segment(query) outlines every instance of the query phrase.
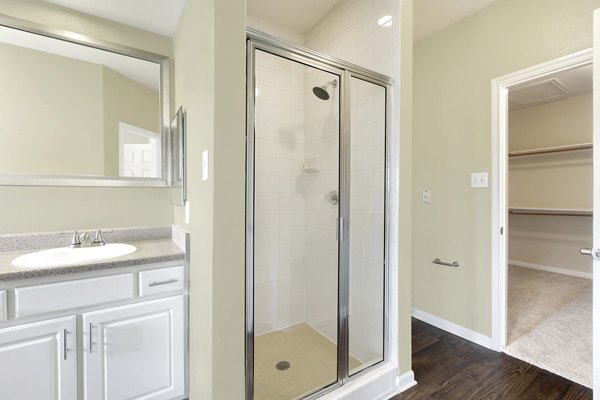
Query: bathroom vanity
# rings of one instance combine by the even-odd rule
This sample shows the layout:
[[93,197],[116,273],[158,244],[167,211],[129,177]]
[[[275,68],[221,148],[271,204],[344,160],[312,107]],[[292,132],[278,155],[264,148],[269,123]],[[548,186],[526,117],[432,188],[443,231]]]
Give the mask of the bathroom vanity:
[[11,266],[11,260],[29,251],[22,249],[22,240],[47,239],[46,248],[55,240],[67,240],[58,234],[24,235],[0,237],[0,305],[0,399],[72,400],[119,399],[177,400],[186,398],[187,310],[187,259],[189,238],[175,227],[161,227],[141,230],[116,230],[113,236],[136,247],[135,253],[98,261],[53,267],[24,268]]

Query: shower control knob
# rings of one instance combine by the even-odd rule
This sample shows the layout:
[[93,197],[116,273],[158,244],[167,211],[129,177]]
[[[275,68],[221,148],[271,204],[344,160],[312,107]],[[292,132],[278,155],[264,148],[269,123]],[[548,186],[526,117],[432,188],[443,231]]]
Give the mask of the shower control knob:
[[335,190],[331,190],[333,191],[328,192],[324,197],[326,201],[333,205],[337,205],[339,201],[338,192]]

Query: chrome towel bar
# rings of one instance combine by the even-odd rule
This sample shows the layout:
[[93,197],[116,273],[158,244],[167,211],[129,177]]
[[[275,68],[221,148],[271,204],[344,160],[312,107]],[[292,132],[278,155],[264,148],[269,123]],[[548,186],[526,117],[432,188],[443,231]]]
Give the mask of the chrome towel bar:
[[455,268],[459,267],[459,263],[456,261],[449,263],[441,261],[439,258],[436,258],[433,262],[434,264],[447,266],[451,267],[455,267]]

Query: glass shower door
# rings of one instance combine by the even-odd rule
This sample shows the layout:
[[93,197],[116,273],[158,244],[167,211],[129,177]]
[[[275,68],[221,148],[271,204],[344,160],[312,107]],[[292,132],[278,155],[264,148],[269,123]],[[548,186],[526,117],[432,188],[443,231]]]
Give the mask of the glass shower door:
[[304,397],[338,381],[338,260],[337,223],[339,212],[339,159],[340,75],[312,67],[260,50],[255,51],[254,120],[254,162],[253,267],[254,400],[278,399],[290,400]]
[[350,181],[349,210],[349,299],[348,326],[350,364],[348,374],[352,375],[384,359],[385,302],[386,218],[386,190],[385,186],[386,168],[386,120],[387,96],[386,87],[353,76],[350,80],[351,109],[350,114],[350,161],[349,165]]

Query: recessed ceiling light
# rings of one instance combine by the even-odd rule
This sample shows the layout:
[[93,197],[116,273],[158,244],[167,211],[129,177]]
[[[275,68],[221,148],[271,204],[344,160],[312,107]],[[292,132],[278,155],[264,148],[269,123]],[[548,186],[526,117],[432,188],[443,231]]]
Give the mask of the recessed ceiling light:
[[381,17],[378,21],[378,25],[384,27],[388,27],[392,25],[393,18],[389,15],[388,15]]

